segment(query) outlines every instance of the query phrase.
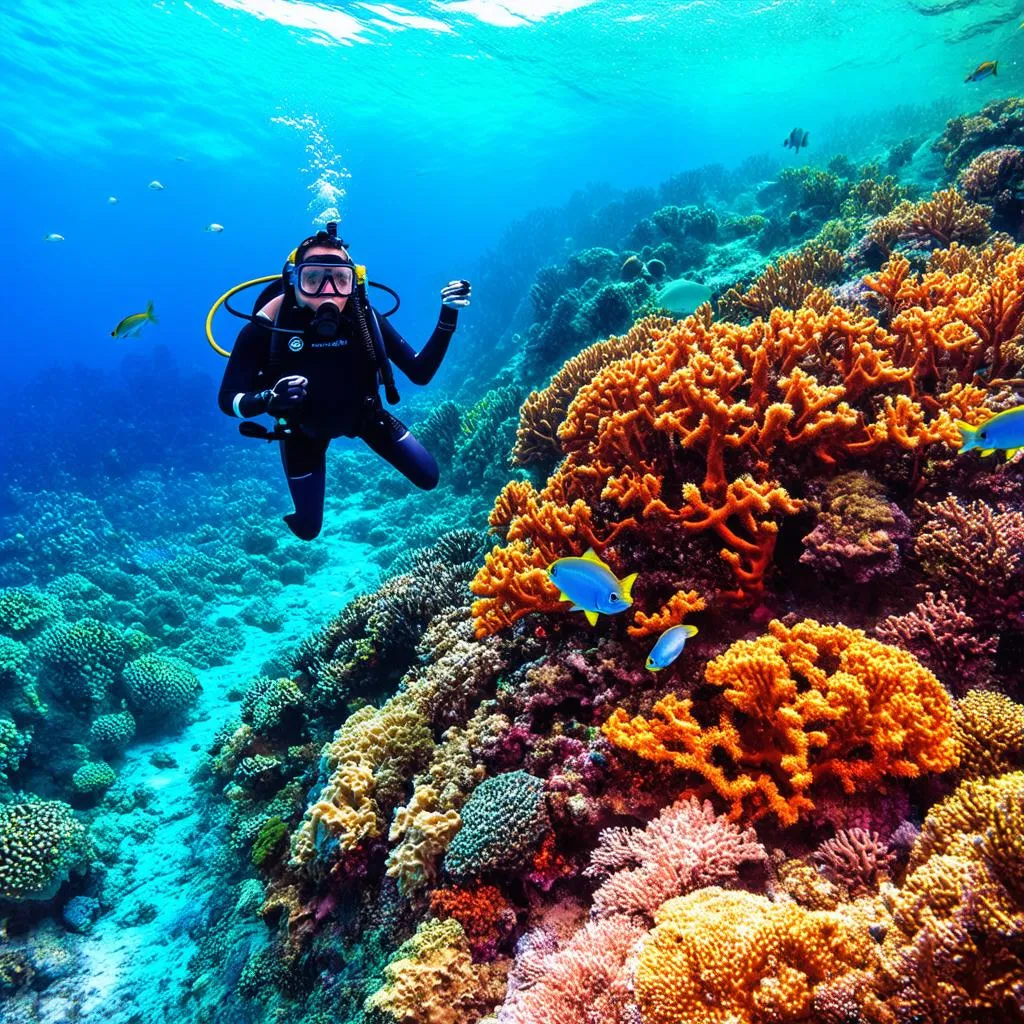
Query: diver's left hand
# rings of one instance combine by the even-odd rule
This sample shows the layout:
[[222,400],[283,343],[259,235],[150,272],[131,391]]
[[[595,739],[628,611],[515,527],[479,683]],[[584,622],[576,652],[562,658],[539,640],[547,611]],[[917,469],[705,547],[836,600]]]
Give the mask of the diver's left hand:
[[441,289],[442,304],[450,308],[459,308],[468,306],[470,302],[471,287],[470,282],[463,280],[454,280]]

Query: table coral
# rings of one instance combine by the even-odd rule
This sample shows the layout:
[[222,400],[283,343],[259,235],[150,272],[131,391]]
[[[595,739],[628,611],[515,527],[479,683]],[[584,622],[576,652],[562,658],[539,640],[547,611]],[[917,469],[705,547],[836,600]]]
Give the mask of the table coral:
[[611,742],[644,758],[702,776],[709,788],[729,802],[731,817],[775,815],[782,824],[791,825],[814,808],[813,787],[829,778],[839,783],[847,794],[878,787],[887,778],[914,778],[924,773],[945,771],[956,764],[951,701],[937,679],[908,653],[869,638],[862,631],[805,620],[791,628],[773,620],[766,635],[754,641],[739,641],[707,665],[705,676],[710,685],[722,687],[725,704],[717,724],[703,727],[693,713],[693,701],[668,694],[655,705],[653,718],[631,717],[619,707],[602,727]]
[[761,895],[711,887],[669,901],[657,912],[655,929],[647,936],[639,953],[635,984],[636,997],[644,1024],[751,1024],[811,1021],[816,987],[848,971],[870,969],[876,960],[875,944],[865,929],[839,913],[807,910],[791,902],[773,903]]

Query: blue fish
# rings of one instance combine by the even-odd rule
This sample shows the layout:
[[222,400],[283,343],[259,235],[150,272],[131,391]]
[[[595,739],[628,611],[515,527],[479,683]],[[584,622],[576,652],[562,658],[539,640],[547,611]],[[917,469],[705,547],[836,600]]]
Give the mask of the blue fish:
[[961,453],[979,448],[984,457],[998,450],[1004,450],[1008,461],[1024,446],[1024,405],[1019,405],[995,415],[979,426],[972,426],[958,420],[957,425],[962,434]]
[[620,581],[611,570],[592,549],[588,548],[583,557],[568,557],[555,560],[547,569],[548,575],[561,592],[561,601],[573,601],[571,610],[584,612],[589,623],[595,626],[599,613],[614,614],[624,611],[632,605],[631,588],[638,574],[634,573]]
[[980,81],[988,77],[997,75],[997,67],[998,61],[986,61],[981,64],[965,79],[965,83]]
[[660,671],[672,663],[682,652],[688,639],[697,634],[698,630],[694,625],[685,624],[670,627],[663,632],[655,644],[647,658],[645,667],[652,672]]

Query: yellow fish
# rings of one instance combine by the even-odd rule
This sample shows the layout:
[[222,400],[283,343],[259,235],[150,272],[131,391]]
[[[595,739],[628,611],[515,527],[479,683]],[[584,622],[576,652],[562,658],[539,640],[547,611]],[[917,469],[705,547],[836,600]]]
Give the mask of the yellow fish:
[[143,325],[148,322],[156,323],[157,319],[154,314],[152,301],[148,301],[145,312],[130,315],[122,319],[111,332],[111,337],[122,339],[138,337]]
[[965,79],[965,83],[970,82],[976,82],[984,79],[991,75],[994,76],[997,74],[997,61],[986,61],[981,64]]

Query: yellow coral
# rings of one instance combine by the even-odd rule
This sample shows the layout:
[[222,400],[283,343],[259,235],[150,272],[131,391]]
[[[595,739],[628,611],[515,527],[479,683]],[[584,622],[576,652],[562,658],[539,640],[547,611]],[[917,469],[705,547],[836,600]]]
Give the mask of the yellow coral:
[[645,1024],[754,1024],[758,1022],[803,1022],[811,1019],[816,987],[849,971],[871,968],[877,959],[876,947],[863,923],[836,913],[807,910],[791,902],[773,903],[762,895],[710,887],[666,902],[656,914],[655,926],[640,950],[635,982],[636,998]]
[[396,812],[389,834],[389,841],[400,843],[391,852],[387,861],[387,875],[397,878],[403,892],[409,893],[434,882],[437,874],[437,866],[461,824],[461,818],[456,810],[439,810],[439,793],[431,786],[417,786],[410,802]]
[[975,779],[1002,774],[1020,766],[1024,755],[1024,707],[1001,693],[982,691],[973,691],[955,703],[954,722],[955,736],[960,762],[959,773],[962,778]]

